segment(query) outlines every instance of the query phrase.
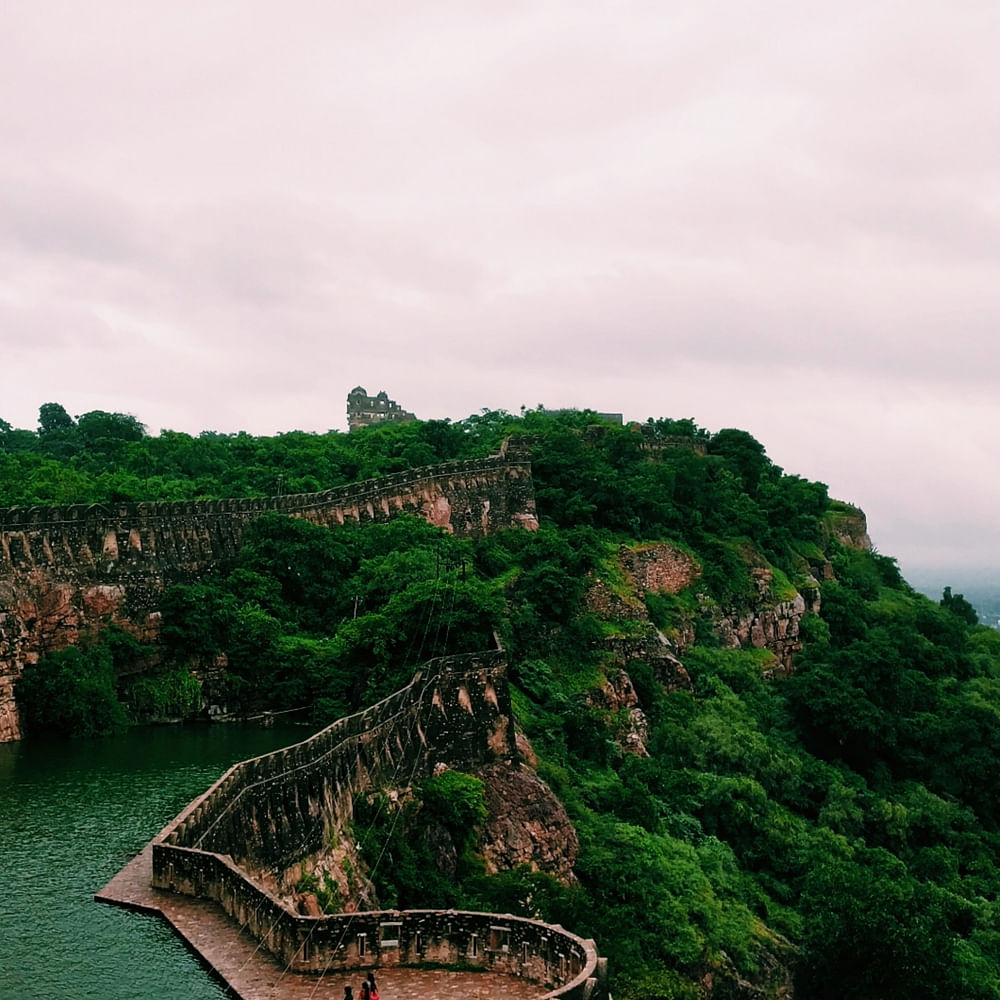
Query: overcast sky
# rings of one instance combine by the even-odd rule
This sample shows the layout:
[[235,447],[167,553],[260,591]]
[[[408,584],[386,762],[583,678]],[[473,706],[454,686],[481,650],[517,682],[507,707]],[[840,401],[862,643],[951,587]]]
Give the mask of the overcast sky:
[[872,539],[908,573],[963,568],[1000,573],[1000,271],[1000,4],[987,2],[745,0],[626,2],[292,2],[11,0],[0,8],[0,418],[34,429],[42,402],[61,402],[73,416],[96,408],[134,414],[153,432],[346,430],[345,395],[356,384],[387,393],[421,417],[460,419],[481,409],[574,406],[622,412],[627,419],[686,416],[712,431],[735,426],[752,432],[784,470],[818,480],[867,511]]

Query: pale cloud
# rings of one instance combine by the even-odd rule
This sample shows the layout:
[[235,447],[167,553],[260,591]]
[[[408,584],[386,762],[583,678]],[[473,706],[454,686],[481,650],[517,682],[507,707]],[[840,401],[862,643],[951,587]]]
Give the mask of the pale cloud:
[[344,427],[344,396],[354,384],[383,388],[421,416],[460,418],[483,407],[575,405],[623,411],[627,417],[690,416],[707,428],[746,427],[785,469],[828,482],[835,493],[867,508],[878,547],[909,565],[995,565],[998,552],[1000,373],[994,335],[1000,316],[995,276],[1000,236],[1000,107],[995,100],[1000,11],[994,4],[847,0],[839,5],[708,0],[704,3],[351,3],[159,2],[36,0],[0,14],[0,417],[33,427],[40,403],[58,399],[74,414],[97,408],[132,412],[152,428],[266,432]]

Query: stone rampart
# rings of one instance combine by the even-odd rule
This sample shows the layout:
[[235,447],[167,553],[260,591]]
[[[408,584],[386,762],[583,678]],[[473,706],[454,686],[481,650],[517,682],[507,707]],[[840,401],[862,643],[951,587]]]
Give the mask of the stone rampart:
[[329,526],[352,520],[361,523],[384,522],[403,512],[414,513],[460,536],[473,537],[518,525],[532,527],[536,522],[530,462],[503,454],[480,460],[448,463],[411,470],[319,492],[267,498],[77,505],[0,509],[0,577],[35,568],[72,574],[82,572],[119,577],[142,564],[158,563],[171,570],[205,571],[234,557],[238,551],[244,524],[268,511],[277,511]]
[[271,510],[330,527],[352,521],[364,524],[385,522],[402,513],[412,513],[459,536],[474,537],[516,526],[537,528],[530,462],[524,454],[504,448],[499,455],[475,461],[443,463],[316,493],[252,499],[78,505],[0,509],[0,742],[21,737],[12,689],[25,664],[35,662],[43,653],[78,641],[81,631],[98,631],[112,621],[147,641],[158,635],[158,608],[163,589],[175,582],[190,582],[233,563],[238,554],[246,523]]
[[385,965],[432,963],[474,965],[536,981],[569,1000],[599,1000],[607,996],[605,967],[593,944],[559,928],[514,916],[450,911],[384,911],[315,917],[301,915],[263,887],[268,876],[288,868],[350,824],[355,796],[383,785],[406,784],[430,775],[438,764],[470,769],[497,762],[513,763],[516,753],[504,654],[494,651],[430,660],[407,687],[360,713],[341,720],[302,743],[236,765],[161,832],[152,845],[154,887],[212,899],[292,971],[307,972]]
[[180,814],[154,845],[154,881],[159,885],[170,885],[162,869],[164,847],[188,848],[228,855],[249,871],[280,871],[323,846],[332,830],[339,830],[351,820],[354,795],[384,784],[406,784],[427,775],[436,764],[472,768],[497,760],[512,762],[516,753],[503,651],[486,651],[431,660],[404,689],[363,711],[340,720],[301,743],[234,766],[216,784]]

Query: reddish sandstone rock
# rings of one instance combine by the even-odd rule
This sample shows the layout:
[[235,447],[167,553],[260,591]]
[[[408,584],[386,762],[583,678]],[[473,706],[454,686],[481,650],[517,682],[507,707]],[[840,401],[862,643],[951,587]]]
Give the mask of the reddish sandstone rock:
[[564,808],[549,788],[534,772],[523,766],[513,768],[503,764],[495,764],[481,770],[479,775],[485,783],[488,814],[483,833],[482,850],[487,872],[491,874],[525,865],[532,870],[548,873],[565,884],[575,884],[573,868],[579,848],[577,834]]
[[599,578],[595,578],[588,588],[585,599],[588,610],[608,620],[640,620],[646,617],[645,605],[634,595],[615,593],[606,582]]
[[837,540],[847,547],[863,551],[871,551],[872,545],[867,528],[867,521],[865,513],[859,508],[842,503],[834,512],[832,523],[832,531]]
[[656,543],[633,548],[621,548],[621,559],[625,570],[637,590],[641,593],[646,591],[678,593],[700,576],[700,567],[691,555],[667,543]]
[[323,917],[324,913],[315,894],[308,892],[296,895],[295,899],[297,912],[303,915],[313,917]]
[[608,711],[617,724],[617,731],[611,734],[621,748],[640,756],[649,756],[645,745],[649,735],[648,721],[640,705],[638,697],[629,675],[623,670],[610,670],[606,676],[604,686],[589,693],[590,704]]

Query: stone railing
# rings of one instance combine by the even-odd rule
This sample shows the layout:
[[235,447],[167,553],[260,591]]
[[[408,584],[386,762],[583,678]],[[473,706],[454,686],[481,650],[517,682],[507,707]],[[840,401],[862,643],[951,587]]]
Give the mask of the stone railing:
[[226,855],[191,849],[171,849],[154,843],[154,861],[165,888],[214,900],[242,929],[264,944],[290,972],[311,973],[422,964],[480,968],[533,981],[549,991],[545,996],[567,1000],[605,1000],[608,996],[606,961],[598,955],[594,941],[581,939],[560,926],[506,914],[443,910],[378,911],[311,917],[296,913],[250,878]]
[[558,927],[507,915],[445,911],[394,911],[315,917],[299,914],[264,887],[255,873],[282,871],[320,847],[351,821],[354,796],[388,782],[408,783],[429,775],[437,764],[468,768],[516,757],[504,653],[498,650],[430,660],[407,687],[364,711],[338,721],[302,743],[235,765],[159,834],[152,845],[154,887],[214,900],[243,928],[259,940],[291,970],[308,972],[378,965],[436,963],[487,968],[540,983],[568,1000],[599,1000],[606,996],[606,970],[593,945]]
[[512,452],[509,458],[505,449],[501,454],[477,460],[455,461],[407,470],[336,487],[320,492],[256,498],[233,498],[210,500],[104,503],[0,508],[0,531],[17,531],[41,527],[135,522],[170,521],[194,517],[243,517],[273,511],[295,514],[306,510],[364,505],[368,501],[404,493],[411,487],[430,482],[443,483],[462,479],[489,476],[517,467],[530,471],[530,461]]
[[423,467],[313,493],[260,498],[71,505],[0,509],[0,578],[39,569],[68,578],[119,579],[126,575],[195,575],[232,562],[237,555],[246,523],[272,511],[299,517],[330,527],[352,521],[363,524],[385,522],[402,513],[414,514],[459,536],[474,537],[517,526],[537,528],[530,463],[522,457],[505,452],[488,458]]
[[[406,687],[365,710],[340,720],[303,742],[235,765],[203,795],[194,801],[160,834],[160,847],[215,852],[229,855],[249,870],[280,870],[323,846],[331,830],[339,829],[351,819],[354,796],[390,780],[403,783],[425,777],[438,762],[456,767],[473,767],[495,760],[511,761],[516,757],[504,652],[493,650],[430,660]],[[160,885],[161,869],[154,848],[154,882]]]

